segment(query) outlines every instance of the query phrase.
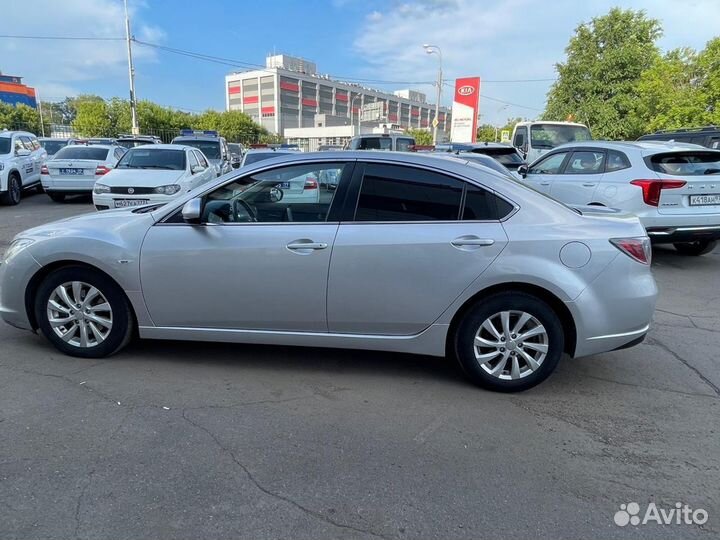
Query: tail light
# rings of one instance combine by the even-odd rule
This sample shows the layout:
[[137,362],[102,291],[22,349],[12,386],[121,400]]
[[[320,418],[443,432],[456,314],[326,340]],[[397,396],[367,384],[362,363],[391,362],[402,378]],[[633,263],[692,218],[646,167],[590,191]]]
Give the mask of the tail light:
[[316,179],[312,177],[307,177],[304,184],[304,189],[307,190],[311,190],[318,189],[318,183]]
[[633,238],[616,238],[610,239],[611,243],[622,252],[633,259],[643,264],[649,265],[651,262],[652,253],[650,241],[648,237],[637,237]]
[[110,172],[111,169],[103,165],[98,165],[95,171],[95,175],[103,175],[109,172]]
[[639,179],[638,179],[630,182],[631,184],[642,188],[643,200],[648,205],[658,207],[662,189],[675,189],[680,188],[686,185],[686,181],[682,180]]
[[40,171],[41,175],[49,175],[49,171],[47,166],[46,165],[42,165]]

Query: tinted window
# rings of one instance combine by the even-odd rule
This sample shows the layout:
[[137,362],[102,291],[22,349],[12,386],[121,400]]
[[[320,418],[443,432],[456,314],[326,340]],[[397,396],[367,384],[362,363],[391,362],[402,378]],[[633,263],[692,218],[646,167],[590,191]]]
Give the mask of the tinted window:
[[203,168],[207,168],[210,166],[209,165],[205,157],[201,152],[197,151],[195,153],[199,163]]
[[214,159],[218,160],[221,159],[221,146],[220,141],[189,140],[182,140],[175,143],[194,147],[202,151],[208,159]]
[[566,157],[569,153],[565,152],[560,152],[547,157],[529,169],[528,174],[558,174]]
[[406,167],[372,164],[366,165],[355,217],[355,221],[413,221],[458,220],[463,186],[461,181],[434,172]]
[[565,169],[564,174],[600,174],[604,172],[604,152],[590,151],[575,151],[572,155]]
[[652,170],[668,175],[689,176],[716,175],[720,174],[720,152],[706,151],[685,151],[669,153],[657,154],[645,159]]
[[611,172],[628,168],[631,166],[629,161],[626,155],[622,153],[617,151],[611,150],[608,154],[606,166],[606,171]]
[[514,138],[513,143],[514,147],[521,147],[525,144],[527,136],[527,127],[517,128]]
[[118,163],[116,168],[139,169],[153,169],[186,170],[185,154],[185,150],[163,149],[148,149],[148,147],[137,147],[131,149],[126,152]]
[[10,153],[11,149],[11,138],[7,137],[0,137],[0,154],[6,154]]
[[82,159],[104,161],[107,159],[109,150],[106,148],[101,148],[90,146],[77,146],[73,145],[64,147],[55,154],[54,159]]
[[467,184],[465,201],[462,218],[464,220],[492,220],[497,219],[497,209],[494,200],[495,196],[486,190],[473,185]]
[[260,161],[289,154],[289,152],[280,152],[275,151],[271,152],[262,152],[252,153],[250,152],[246,154],[242,165],[248,165]]
[[410,147],[410,146],[415,144],[415,141],[413,139],[399,138],[396,141],[396,150],[399,151],[409,151]]
[[31,151],[31,152],[35,150],[35,148],[32,142],[29,137],[25,136],[21,136],[20,138],[24,147],[29,151]]
[[392,150],[392,141],[390,137],[364,137],[351,141],[350,149],[365,150],[384,150],[388,151]]
[[522,158],[513,147],[506,148],[483,148],[472,150],[476,153],[481,153],[490,156],[506,166],[512,166],[516,168],[524,162]]
[[195,167],[200,165],[199,164],[196,154],[194,151],[190,151],[192,152],[189,152],[189,166],[191,170]]
[[125,152],[123,149],[119,148],[116,148],[114,152],[115,158],[119,160],[123,156]]
[[487,155],[475,153],[466,152],[464,153],[458,153],[459,158],[468,160],[471,163],[476,163],[492,169],[506,176],[511,174],[507,168],[494,158]]
[[41,144],[46,150],[49,155],[52,155],[67,145],[67,141],[57,141],[47,140],[45,141],[41,141]]

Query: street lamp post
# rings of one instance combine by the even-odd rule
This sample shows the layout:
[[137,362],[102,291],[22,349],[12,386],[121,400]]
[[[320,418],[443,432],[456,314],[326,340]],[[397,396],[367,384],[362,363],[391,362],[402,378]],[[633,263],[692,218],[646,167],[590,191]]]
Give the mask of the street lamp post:
[[131,123],[132,135],[139,135],[139,129],[137,113],[137,108],[135,92],[134,75],[135,75],[133,66],[130,25],[127,0],[124,0],[125,19],[126,39],[130,91]]
[[[354,127],[353,112],[354,107],[354,103],[356,99],[359,99],[363,96],[360,94],[356,94],[351,100],[350,106],[351,110],[351,127],[355,128]],[[360,127],[361,123],[360,114],[360,110],[358,110],[358,114],[357,115],[358,119],[357,134],[360,135]]]
[[437,137],[439,121],[439,111],[441,98],[442,82],[442,55],[441,50],[437,45],[423,44],[423,46],[427,54],[438,54],[439,64],[436,84],[437,88],[436,98],[435,117],[433,128],[433,145],[437,144]]

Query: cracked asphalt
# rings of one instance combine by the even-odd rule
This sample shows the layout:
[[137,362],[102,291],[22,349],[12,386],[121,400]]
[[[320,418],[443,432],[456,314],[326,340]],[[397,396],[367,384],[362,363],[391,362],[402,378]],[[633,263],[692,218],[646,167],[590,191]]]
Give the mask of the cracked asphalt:
[[[452,363],[443,359],[373,352],[170,342],[137,342],[115,357],[99,361],[63,357],[41,337],[0,324],[0,539],[304,539],[617,538],[717,538],[720,533],[720,250],[701,258],[682,258],[671,248],[657,248],[652,269],[662,291],[650,337],[639,347],[589,358],[562,361],[554,377],[523,394],[505,395],[478,390],[466,383]],[[91,210],[87,200],[56,204],[43,195],[31,195],[15,207],[0,207],[0,250],[23,228]],[[706,525],[615,525],[612,518],[622,502],[671,508],[679,501],[709,512]]]

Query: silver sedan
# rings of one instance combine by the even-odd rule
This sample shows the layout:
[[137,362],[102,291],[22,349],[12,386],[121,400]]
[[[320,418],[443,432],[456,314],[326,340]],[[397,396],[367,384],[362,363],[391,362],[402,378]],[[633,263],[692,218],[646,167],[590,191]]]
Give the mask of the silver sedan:
[[[572,357],[593,355],[638,344],[648,331],[658,291],[650,270],[650,245],[638,218],[603,209],[574,210],[487,168],[462,160],[398,153],[344,152],[293,155],[266,160],[223,176],[167,204],[89,214],[28,230],[16,236],[0,265],[0,315],[13,326],[42,332],[61,352],[80,357],[103,357],[120,351],[136,332],[141,338],[194,340],[368,349],[455,357],[474,383],[508,392],[529,388],[549,376],[564,353]],[[337,188],[308,201],[285,196],[289,178],[330,176],[338,177]]]

